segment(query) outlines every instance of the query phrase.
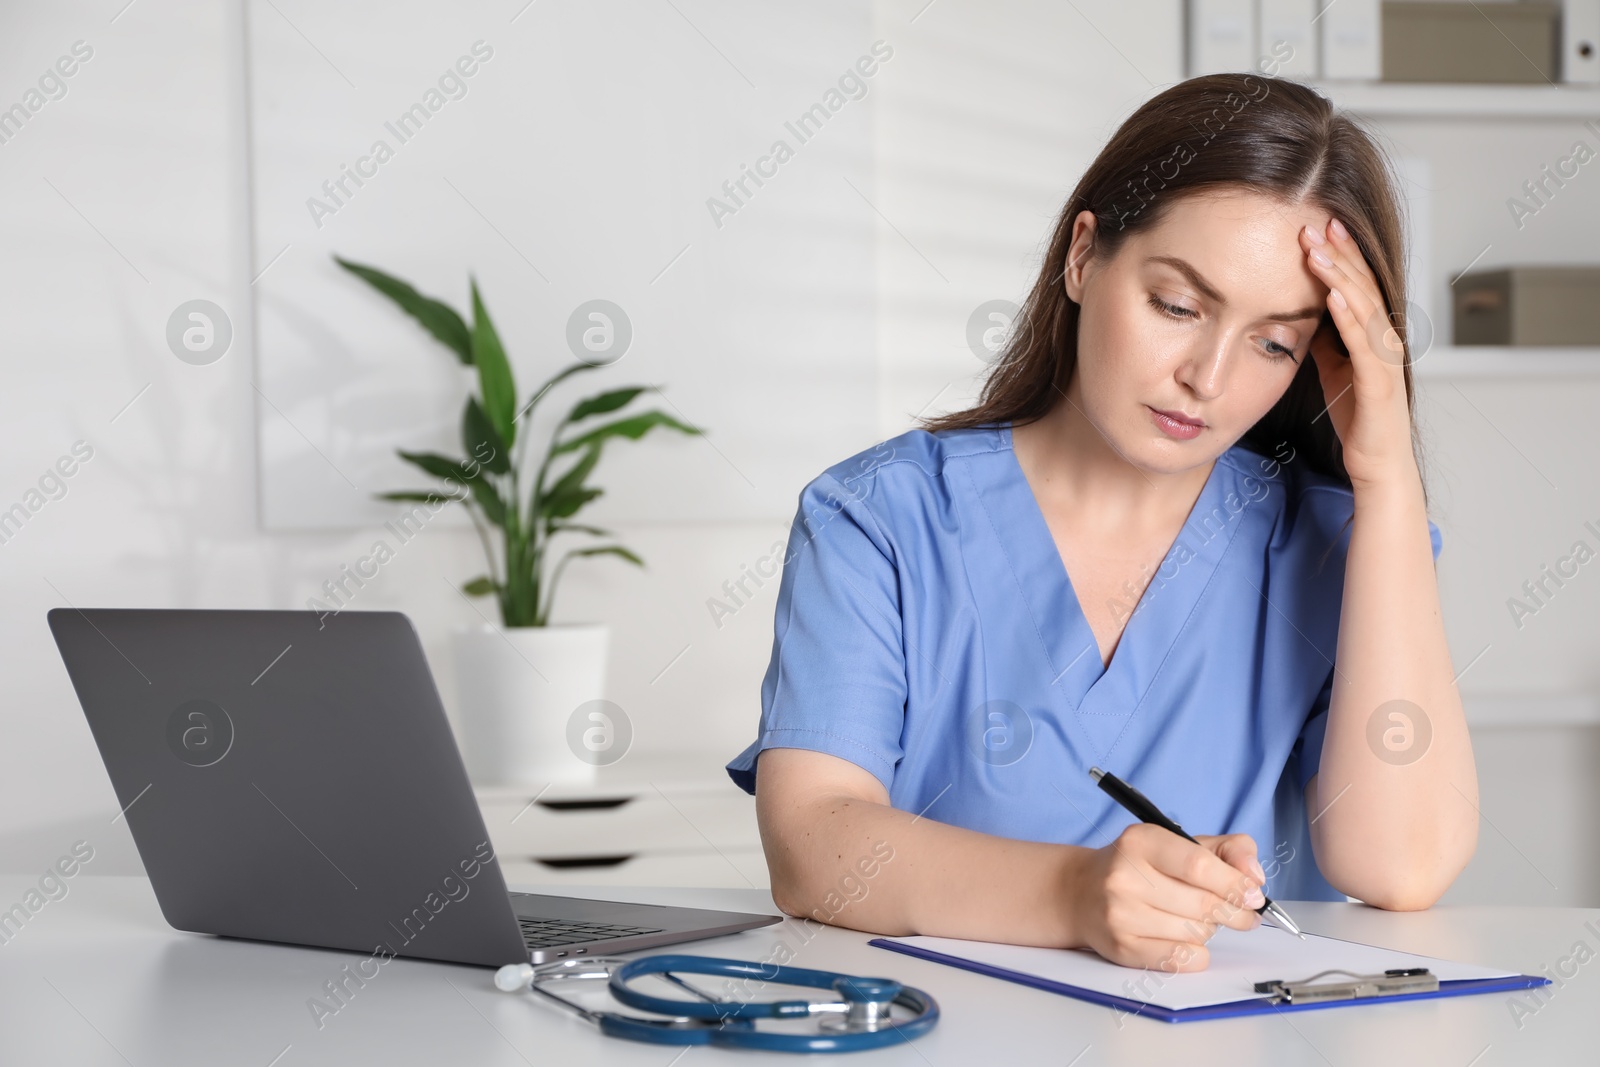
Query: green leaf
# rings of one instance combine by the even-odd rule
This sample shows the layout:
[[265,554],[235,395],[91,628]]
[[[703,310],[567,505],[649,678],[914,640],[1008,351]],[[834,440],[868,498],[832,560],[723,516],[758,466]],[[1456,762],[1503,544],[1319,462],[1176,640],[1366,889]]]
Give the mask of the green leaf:
[[402,459],[439,478],[465,483],[476,480],[476,475],[462,461],[432,453],[415,453],[399,450],[398,454]]
[[559,518],[567,518],[591,501],[604,494],[604,490],[596,487],[581,487],[561,498],[547,497],[542,510],[547,520]]
[[543,608],[538,614],[540,624],[547,619],[552,608],[557,585],[564,570],[572,558],[605,555],[617,555],[644,568],[644,561],[629,550],[620,545],[605,545],[570,551],[564,554],[553,570],[549,580]]
[[461,363],[470,365],[473,359],[469,332],[465,323],[457,312],[446,304],[418,293],[410,284],[374,268],[343,259],[335,254],[334,259],[343,268],[364,280],[414,318],[438,340],[455,352]]
[[556,523],[547,526],[547,532],[552,534],[565,531],[580,532],[598,536],[607,536],[612,535],[614,531],[593,526],[573,523]]
[[398,453],[402,459],[414,464],[428,473],[454,484],[466,486],[487,518],[497,526],[504,526],[506,514],[505,505],[494,486],[481,476],[481,472],[469,466],[463,461],[431,453],[411,453],[402,450]]
[[444,502],[458,502],[463,498],[451,496],[434,491],[401,491],[376,494],[377,498],[390,501],[407,502],[417,502],[431,505]]
[[498,591],[498,586],[493,580],[486,576],[480,576],[462,585],[462,590],[466,595],[474,597],[490,595]]
[[463,442],[468,454],[493,474],[507,474],[510,470],[510,451],[501,435],[492,424],[475,397],[469,397],[463,416],[462,427]]
[[602,425],[582,435],[554,445],[551,450],[551,456],[584,447],[596,441],[619,436],[637,440],[655,426],[664,426],[692,435],[704,433],[701,429],[683,423],[662,412],[653,410],[645,413]]
[[470,484],[473,496],[489,521],[497,526],[504,527],[506,518],[505,503],[495,488],[484,479],[479,478],[471,480]]
[[602,446],[600,442],[596,442],[587,450],[586,454],[571,467],[545,494],[545,500],[558,499],[571,494],[582,487],[582,483],[593,470],[599,460]]
[[530,398],[517,413],[518,421],[530,414],[538,402],[556,385],[573,374],[584,371],[597,369],[599,365],[580,362],[559,372],[543,384]]
[[621,389],[608,392],[586,399],[575,406],[566,418],[566,423],[573,423],[594,415],[608,413],[624,406],[649,387],[640,386]]
[[474,278],[471,284],[473,315],[471,338],[472,360],[478,368],[483,407],[491,424],[499,433],[503,442],[508,446],[515,443],[515,389],[513,376],[500,339],[485,307]]
[[574,550],[568,553],[569,556],[579,556],[586,557],[607,554],[619,556],[643,568],[645,562],[633,552],[620,545],[607,545]]

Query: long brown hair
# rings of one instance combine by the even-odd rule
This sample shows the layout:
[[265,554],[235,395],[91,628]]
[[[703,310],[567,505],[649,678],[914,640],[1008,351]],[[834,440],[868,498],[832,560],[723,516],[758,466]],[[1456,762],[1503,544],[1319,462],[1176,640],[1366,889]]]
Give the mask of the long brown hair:
[[[1265,195],[1287,204],[1311,203],[1331,212],[1347,228],[1372,269],[1403,346],[1403,372],[1414,453],[1422,463],[1415,419],[1411,345],[1405,326],[1405,233],[1399,211],[1398,179],[1371,135],[1312,88],[1292,80],[1245,73],[1218,73],[1187,79],[1151,98],[1125,120],[1076,185],[1059,216],[1040,272],[973,408],[917,421],[929,432],[1039,419],[1064,395],[1076,364],[1079,305],[1068,296],[1063,283],[1074,219],[1081,210],[1091,210],[1097,219],[1092,254],[1110,260],[1130,236],[1158,225],[1179,197],[1209,189],[1237,188]],[[1294,461],[1351,486],[1313,360],[1308,354],[1283,396],[1239,441],[1252,452],[1281,458],[1287,445]]]

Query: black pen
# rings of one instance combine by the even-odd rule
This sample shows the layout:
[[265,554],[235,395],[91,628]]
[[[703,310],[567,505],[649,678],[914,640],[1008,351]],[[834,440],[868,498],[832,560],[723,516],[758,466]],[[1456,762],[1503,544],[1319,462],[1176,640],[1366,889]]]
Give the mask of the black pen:
[[[1103,791],[1142,822],[1158,825],[1192,842],[1199,843],[1178,825],[1167,817],[1146,797],[1135,788],[1097,767],[1092,767],[1089,773]],[[1305,936],[1283,909],[1263,893],[1264,904],[1255,910],[1260,914],[1269,915],[1284,929],[1304,940]]]

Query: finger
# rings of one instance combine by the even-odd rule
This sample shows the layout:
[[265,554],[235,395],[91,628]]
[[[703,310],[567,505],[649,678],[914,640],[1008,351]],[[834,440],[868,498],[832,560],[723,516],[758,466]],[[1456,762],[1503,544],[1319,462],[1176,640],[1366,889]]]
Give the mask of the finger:
[[1374,347],[1374,343],[1382,344],[1381,333],[1387,326],[1386,320],[1381,324],[1374,323],[1369,309],[1350,303],[1344,291],[1337,286],[1331,286],[1327,302],[1332,320],[1348,353],[1353,375],[1372,374],[1376,371],[1364,372],[1360,369],[1381,362]]
[[[1372,363],[1366,357],[1369,352],[1391,368],[1397,368],[1405,362],[1405,350],[1402,334],[1367,263],[1351,237],[1340,238],[1345,247],[1342,251],[1338,244],[1326,244],[1314,247],[1308,241],[1307,266],[1330,288],[1327,301],[1345,347],[1354,363]],[[1340,297],[1352,314],[1342,319],[1338,314]],[[1329,258],[1329,263],[1317,263],[1317,253]]]
[[[1159,901],[1147,897],[1140,901],[1127,903],[1113,924],[1124,937],[1138,936],[1176,943],[1204,944],[1214,936],[1219,924],[1184,911],[1171,911]],[[1152,877],[1172,882],[1174,895],[1185,893],[1184,886],[1156,873]],[[1188,892],[1194,892],[1190,886]]]
[[1245,875],[1246,879],[1225,901],[1226,908],[1216,915],[1220,923],[1234,929],[1252,930],[1261,924],[1260,908],[1264,907],[1266,899],[1264,889],[1266,878],[1257,858],[1257,850],[1254,840],[1247,835],[1229,835],[1218,840],[1215,848],[1218,855],[1231,867]]
[[[1329,308],[1337,312],[1337,301],[1332,296],[1333,291],[1338,293],[1355,313],[1358,322],[1367,322],[1379,302],[1376,293],[1370,292],[1359,276],[1350,272],[1347,260],[1330,245],[1312,246],[1307,255],[1307,264],[1314,274],[1330,288]],[[1346,346],[1350,348],[1351,335],[1342,330]],[[1318,261],[1319,255],[1327,259],[1326,263]]]
[[1402,336],[1380,309],[1368,312],[1340,301],[1341,291],[1332,289],[1328,298],[1330,311],[1348,352],[1352,383],[1366,395],[1376,399],[1393,394],[1403,373],[1402,369],[1406,362],[1406,350]]
[[1379,290],[1375,274],[1355,239],[1337,218],[1331,218],[1326,229],[1326,238],[1340,254],[1338,259],[1348,264],[1351,271],[1362,278],[1367,284],[1372,294],[1377,294]]
[[1248,890],[1244,879],[1228,898],[1171,877],[1158,870],[1151,870],[1148,875],[1149,885],[1142,897],[1153,908],[1168,918],[1160,927],[1140,932],[1173,940],[1182,940],[1182,931],[1202,941],[1210,939],[1219,925],[1243,931],[1252,930],[1260,924],[1260,916],[1249,904]]
[[[1387,315],[1387,306],[1370,266],[1353,239],[1347,235],[1334,235],[1330,221],[1329,233],[1324,234],[1309,225],[1301,229],[1301,242],[1306,251],[1308,268],[1330,288],[1330,297],[1336,290],[1353,309],[1357,320],[1363,324],[1362,335],[1374,346],[1382,343],[1382,334],[1391,324]],[[1350,338],[1345,336],[1346,347],[1350,348]],[[1381,316],[1381,323],[1375,320],[1374,315]]]
[[1264,884],[1266,875],[1258,860],[1258,848],[1254,839],[1247,834],[1216,835],[1209,840],[1203,837],[1198,839],[1231,866],[1255,879],[1256,885]]
[[[1158,872],[1207,892],[1219,900],[1235,907],[1241,907],[1250,903],[1249,893],[1258,886],[1254,879],[1228,864],[1209,848],[1169,833],[1152,838],[1145,853],[1147,860]],[[1208,900],[1206,908],[1217,909],[1217,903]],[[1230,914],[1226,908],[1221,914]]]
[[1348,285],[1358,290],[1369,301],[1381,304],[1381,291],[1370,265],[1352,236],[1336,234],[1331,221],[1324,231],[1308,225],[1301,230],[1302,242],[1308,252],[1314,247],[1326,255]]

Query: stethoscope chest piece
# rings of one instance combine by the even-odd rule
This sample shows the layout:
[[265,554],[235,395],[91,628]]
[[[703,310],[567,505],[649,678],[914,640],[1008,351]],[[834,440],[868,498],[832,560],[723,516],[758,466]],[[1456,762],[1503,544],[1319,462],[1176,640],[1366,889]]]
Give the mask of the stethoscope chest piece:
[[900,983],[885,979],[861,978],[850,976],[838,976],[832,985],[846,1007],[844,1012],[822,1015],[819,1019],[819,1028],[835,1032],[874,1032],[889,1026],[897,1025],[891,1014],[892,1005],[905,992]]
[[[659,955],[632,960],[599,958],[565,960],[539,967],[524,963],[502,967],[495,976],[496,987],[511,992],[525,989],[580,1015],[608,1035],[651,1043],[677,1045],[707,1044],[772,1051],[840,1052],[865,1050],[910,1041],[934,1027],[940,1011],[932,996],[889,979],[857,977],[834,972],[745,961],[684,955]],[[839,999],[818,1001],[802,999],[754,1001],[715,998],[680,976],[685,974],[829,990]],[[602,980],[614,1000],[656,1018],[585,1009],[551,989],[562,984]],[[638,990],[630,983],[652,976],[688,991],[696,1000],[657,996]],[[815,1031],[758,1029],[755,1020],[793,1020],[815,1018]]]

